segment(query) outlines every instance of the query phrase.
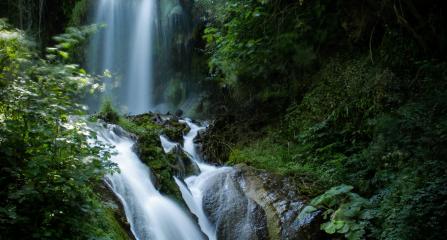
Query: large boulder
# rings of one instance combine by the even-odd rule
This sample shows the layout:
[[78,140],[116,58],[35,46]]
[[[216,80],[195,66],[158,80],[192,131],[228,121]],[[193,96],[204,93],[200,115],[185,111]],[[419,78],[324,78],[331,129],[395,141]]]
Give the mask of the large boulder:
[[210,220],[216,227],[217,239],[295,239],[312,240],[327,239],[327,236],[320,230],[321,218],[319,212],[304,219],[299,219],[298,216],[305,206],[307,199],[303,199],[295,186],[287,178],[275,175],[265,171],[261,171],[244,165],[237,165],[217,175],[209,181],[203,197],[203,208]]
[[254,201],[246,196],[241,188],[234,171],[230,169],[219,174],[210,181],[203,198],[203,207],[210,220],[216,227],[216,231],[217,239],[237,239],[258,240],[269,239],[268,235],[266,218],[264,210]]
[[327,239],[325,234],[320,229],[320,225],[322,221],[319,211],[304,219],[299,219],[298,216],[305,206],[307,200],[301,196],[298,189],[291,180],[286,177],[273,174],[266,171],[259,170],[243,165],[238,165],[234,167],[237,176],[239,176],[239,181],[244,192],[247,196],[255,201],[265,211],[268,225],[268,230],[270,234],[270,239],[293,239],[308,240]]

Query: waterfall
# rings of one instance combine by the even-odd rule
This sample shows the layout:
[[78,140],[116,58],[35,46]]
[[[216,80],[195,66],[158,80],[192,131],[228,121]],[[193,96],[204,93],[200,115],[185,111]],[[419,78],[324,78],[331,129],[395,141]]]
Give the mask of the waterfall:
[[[204,192],[207,188],[210,181],[220,174],[230,171],[231,167],[217,167],[204,163],[196,150],[196,145],[194,140],[200,131],[206,128],[199,126],[188,119],[184,120],[180,120],[180,122],[185,123],[189,126],[190,130],[184,137],[183,149],[194,162],[198,165],[201,172],[196,177],[195,175],[187,177],[183,182],[176,178],[174,178],[182,194],[182,196],[188,207],[193,214],[197,216],[201,230],[205,233],[210,240],[216,240],[216,228],[210,221],[206,215],[203,206],[203,200]],[[165,138],[161,138],[163,147],[165,151],[170,151],[176,143],[171,142]]]
[[152,76],[153,62],[152,64],[153,31],[155,15],[155,0],[142,0],[139,6],[138,14],[136,16],[136,21],[135,28],[133,31],[134,36],[129,51],[131,53],[130,70],[128,81],[129,81],[129,86],[127,96],[127,105],[130,113],[140,113],[147,112],[153,106],[152,91],[152,82],[153,74]]
[[192,65],[194,48],[193,43],[193,19],[191,15],[192,1],[172,0],[98,0],[95,4],[95,10],[92,14],[90,22],[105,26],[100,31],[92,36],[86,58],[88,71],[101,75],[107,70],[113,75],[107,74],[99,88],[101,93],[91,96],[87,96],[87,103],[90,108],[90,112],[98,111],[100,102],[105,99],[110,100],[122,113],[137,114],[150,111],[166,112],[179,109],[188,110],[193,108],[198,101],[197,82],[205,76]]
[[121,201],[123,205],[127,219],[130,224],[132,233],[139,240],[153,239],[158,240],[170,240],[174,239],[195,240],[205,239],[203,235],[195,224],[185,212],[178,206],[174,202],[160,194],[153,185],[150,175],[150,171],[146,165],[142,163],[133,150],[134,141],[130,138],[124,130],[117,126],[113,125],[107,125],[107,127],[97,127],[98,140],[105,144],[111,145],[116,154],[111,156],[111,160],[118,165],[120,172],[106,177],[106,181],[113,191]]
[[[244,191],[244,182],[236,175],[235,169],[228,167],[218,167],[204,163],[199,152],[197,152],[198,147],[194,140],[205,127],[196,124],[189,119],[186,119],[178,121],[188,125],[190,131],[184,136],[182,149],[199,168],[201,172],[197,175],[192,175],[182,180],[174,178],[190,211],[197,217],[200,228],[207,236],[210,240],[221,239],[265,239],[268,235],[264,211],[257,203],[248,197]],[[162,138],[162,144],[167,152],[176,143],[170,142],[165,138]]]
[[[114,105],[120,106],[121,110],[132,114],[136,114],[149,111],[153,106],[153,55],[154,27],[156,23],[156,5],[155,0],[99,0],[93,22],[100,24],[105,24],[105,28],[95,35],[91,41],[87,58],[87,64],[90,71],[101,74],[108,69],[114,77],[105,80],[102,87],[103,93],[100,98],[107,98],[113,101]],[[94,109],[98,109],[98,102],[103,99],[91,99],[89,105]]]

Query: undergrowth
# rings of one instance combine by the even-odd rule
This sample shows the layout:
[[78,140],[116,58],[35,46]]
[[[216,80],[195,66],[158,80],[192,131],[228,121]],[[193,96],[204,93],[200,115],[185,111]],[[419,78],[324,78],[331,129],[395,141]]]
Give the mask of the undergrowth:
[[360,239],[368,236],[378,239],[441,239],[447,228],[443,220],[446,216],[447,198],[446,157],[447,135],[447,97],[445,64],[431,61],[417,62],[413,64],[420,71],[417,79],[394,72],[389,68],[378,65],[371,65],[366,57],[361,56],[348,60],[340,57],[329,60],[321,70],[314,75],[315,83],[301,101],[291,105],[282,121],[257,140],[232,146],[228,163],[232,164],[243,163],[280,174],[292,176],[303,181],[297,187],[306,189],[310,182],[316,183],[310,191],[303,192],[315,197],[331,187],[347,183],[353,187],[352,191],[366,199],[367,203],[359,214],[368,211],[368,217],[359,225],[361,220],[343,219],[349,223],[334,222],[335,215],[347,210],[340,200],[333,198],[334,204],[328,214],[328,222],[322,225],[322,229],[329,233],[343,233],[350,239]]

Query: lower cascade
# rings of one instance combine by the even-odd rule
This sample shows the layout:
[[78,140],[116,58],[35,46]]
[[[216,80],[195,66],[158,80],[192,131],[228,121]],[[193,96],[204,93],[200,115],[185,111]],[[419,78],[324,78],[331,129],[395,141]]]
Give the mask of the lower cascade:
[[151,239],[162,240],[171,240],[175,239],[196,240],[205,239],[203,234],[189,215],[185,212],[174,202],[168,198],[159,193],[152,182],[149,168],[143,164],[133,150],[134,140],[122,129],[118,126],[112,125],[106,125],[108,126],[98,129],[98,140],[106,144],[113,146],[115,153],[111,158],[113,162],[117,164],[120,172],[106,177],[106,182],[121,201],[123,205],[127,220],[130,224],[132,232],[136,239],[141,240]]
[[[188,125],[189,131],[183,138],[183,144],[172,141],[162,134],[159,138],[165,153],[174,154],[181,152],[196,169],[188,174],[179,174],[173,180],[177,185],[186,206],[183,207],[176,202],[161,194],[154,185],[155,180],[148,166],[141,161],[134,150],[135,141],[133,136],[117,125],[109,124],[98,125],[94,128],[97,133],[98,141],[110,147],[112,153],[111,160],[119,167],[119,172],[107,175],[105,181],[120,201],[133,235],[137,240],[194,240],[207,239],[211,240],[222,239],[258,240],[277,239],[319,239],[307,233],[313,232],[316,225],[312,223],[315,216],[305,219],[299,219],[296,214],[300,212],[303,206],[302,202],[294,198],[287,200],[284,194],[272,189],[267,191],[260,186],[264,183],[274,181],[270,177],[265,178],[250,170],[240,166],[229,167],[225,166],[214,166],[204,162],[199,151],[199,145],[195,143],[195,139],[206,127],[187,119],[178,122]],[[285,188],[290,193],[291,189]]]
[[[201,156],[197,151],[198,148],[194,142],[200,131],[204,131],[205,127],[200,126],[188,119],[180,120],[181,123],[187,124],[190,130],[183,138],[183,144],[182,149],[189,157],[192,162],[198,166],[200,173],[196,175],[188,176],[182,180],[174,178],[190,211],[198,218],[198,222],[201,229],[207,236],[210,240],[221,239],[267,239],[268,235],[264,210],[255,202],[247,197],[245,193],[241,188],[241,182],[233,177],[235,170],[231,167],[217,167],[203,162]],[[170,141],[164,137],[160,137],[165,152],[169,152],[173,150],[175,145],[179,146],[179,144]]]
[[[198,218],[198,222],[201,229],[207,236],[211,240],[216,240],[216,227],[208,219],[203,207],[202,199],[208,182],[220,173],[230,170],[232,168],[226,167],[216,167],[202,162],[200,156],[196,151],[196,146],[193,141],[198,134],[198,132],[205,129],[205,127],[201,127],[193,123],[190,119],[185,120],[180,120],[180,122],[187,124],[190,130],[184,137],[184,141],[182,149],[199,168],[200,170],[200,174],[196,176],[190,176],[184,179],[184,182],[177,178],[175,180],[182,194],[183,198],[191,212]],[[174,148],[180,145],[169,140],[165,136],[160,136],[161,143],[166,153],[170,153]]]

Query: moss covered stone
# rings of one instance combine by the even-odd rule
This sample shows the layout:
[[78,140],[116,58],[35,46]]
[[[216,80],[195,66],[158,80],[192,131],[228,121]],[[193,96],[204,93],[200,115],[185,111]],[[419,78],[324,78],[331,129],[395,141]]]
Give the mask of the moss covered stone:
[[104,230],[111,239],[120,240],[131,240],[135,239],[130,229],[130,225],[127,221],[125,214],[124,209],[120,201],[116,196],[105,184],[101,184],[94,189],[100,194],[103,205],[103,220],[102,224]]
[[181,200],[181,194],[174,180],[174,176],[180,176],[184,175],[187,164],[183,164],[186,157],[181,150],[170,154],[165,154],[160,142],[160,135],[165,135],[171,140],[180,142],[184,134],[189,130],[186,124],[179,123],[177,119],[171,116],[162,116],[158,114],[150,113],[143,114],[120,119],[119,123],[122,127],[136,136],[137,142],[135,149],[141,160],[150,167],[155,186],[163,193],[167,194],[178,200]]

